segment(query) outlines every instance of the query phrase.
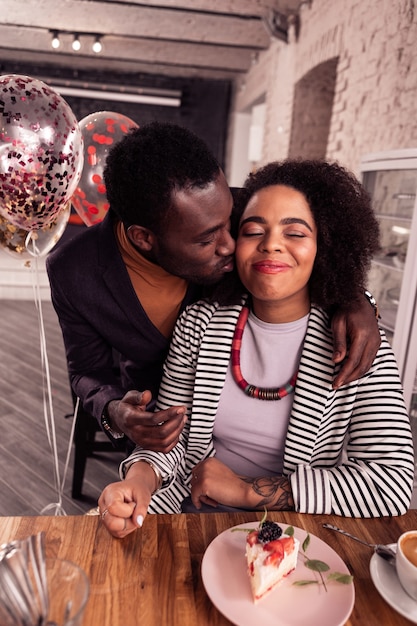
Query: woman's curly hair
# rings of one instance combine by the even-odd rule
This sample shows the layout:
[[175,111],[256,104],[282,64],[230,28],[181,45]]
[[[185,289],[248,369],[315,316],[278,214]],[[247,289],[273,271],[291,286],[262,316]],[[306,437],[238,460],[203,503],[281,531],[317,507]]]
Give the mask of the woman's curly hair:
[[[311,277],[309,283],[311,302],[316,305],[328,310],[335,305],[342,306],[358,298],[366,290],[367,275],[372,258],[379,248],[379,226],[373,211],[368,193],[353,174],[338,164],[319,160],[286,160],[281,162],[272,162],[247,177],[244,186],[236,197],[232,228],[236,237],[240,218],[251,197],[263,188],[275,185],[284,185],[292,188],[303,194],[307,201],[317,226],[317,252]],[[234,276],[230,275],[220,284],[215,298],[222,303],[228,303],[236,301],[238,293],[242,294],[244,289],[234,271]]]

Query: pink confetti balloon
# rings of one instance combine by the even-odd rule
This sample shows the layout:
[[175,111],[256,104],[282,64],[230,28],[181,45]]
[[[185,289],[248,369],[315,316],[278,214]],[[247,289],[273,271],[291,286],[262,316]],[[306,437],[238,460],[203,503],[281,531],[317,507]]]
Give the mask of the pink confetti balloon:
[[0,215],[0,247],[10,255],[18,259],[26,262],[34,256],[42,257],[46,255],[56,244],[62,236],[69,221],[71,206],[69,202],[59,212],[55,219],[46,226],[29,232],[25,229],[19,228]]
[[83,165],[83,144],[81,131],[72,110],[62,97],[42,81],[25,76],[15,75],[0,76],[0,214],[10,222],[18,227],[28,231],[40,229],[52,223],[71,198],[80,178]]
[[109,208],[103,176],[103,172],[108,154],[113,145],[120,141],[131,129],[139,127],[136,123],[126,116],[117,113],[106,111],[100,111],[89,115],[81,120],[79,124],[83,138],[84,148],[84,164],[81,178],[72,198],[73,207],[88,227],[103,220]]
[[29,254],[36,257],[43,257],[53,248],[62,236],[68,223],[71,211],[71,204],[69,201],[59,212],[55,219],[46,226],[38,230],[33,230],[26,235],[25,246]]

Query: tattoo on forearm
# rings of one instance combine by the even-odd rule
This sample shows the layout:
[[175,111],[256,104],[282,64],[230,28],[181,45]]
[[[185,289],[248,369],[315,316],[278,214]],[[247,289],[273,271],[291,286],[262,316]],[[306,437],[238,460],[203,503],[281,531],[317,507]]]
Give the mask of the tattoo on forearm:
[[256,507],[260,509],[266,507],[270,510],[294,510],[294,504],[292,496],[290,484],[287,478],[280,476],[271,476],[273,477],[245,478],[242,479],[253,487],[252,488],[257,495],[262,496]]

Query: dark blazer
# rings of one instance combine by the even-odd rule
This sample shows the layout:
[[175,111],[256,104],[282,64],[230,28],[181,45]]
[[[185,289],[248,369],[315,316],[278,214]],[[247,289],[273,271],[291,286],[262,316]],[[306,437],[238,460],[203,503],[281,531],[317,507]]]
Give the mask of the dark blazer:
[[[72,239],[58,246],[45,260],[51,289],[52,301],[58,316],[63,335],[71,385],[75,393],[81,400],[85,409],[100,421],[104,408],[110,400],[122,398],[129,389],[150,390],[156,399],[162,372],[162,367],[170,342],[155,327],[145,313],[136,295],[117,245],[113,229],[114,218],[110,210],[101,224],[88,228]],[[189,286],[182,308],[198,298],[197,288]]]

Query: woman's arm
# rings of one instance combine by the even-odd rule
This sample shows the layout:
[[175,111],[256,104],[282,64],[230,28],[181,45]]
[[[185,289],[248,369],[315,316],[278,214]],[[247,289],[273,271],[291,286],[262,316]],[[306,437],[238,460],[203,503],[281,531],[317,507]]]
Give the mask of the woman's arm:
[[[400,515],[406,512],[410,504],[413,486],[414,460],[412,435],[396,361],[389,343],[383,333],[381,346],[370,370],[366,376],[328,396],[324,415],[319,425],[313,420],[304,420],[300,426],[296,418],[292,423],[291,442],[291,463],[287,462],[286,469],[289,475],[296,510],[303,513],[324,514],[334,514],[355,517],[372,517]],[[299,397],[295,414],[304,416],[314,409],[305,398]],[[307,377],[304,369],[303,383],[310,394],[315,383],[314,377]],[[312,441],[307,450],[305,443]]]
[[[119,470],[121,478],[131,475],[131,467],[139,461],[146,460],[154,464],[162,476],[162,489],[169,488],[177,476],[178,468],[182,466],[186,455],[190,428],[190,418],[195,378],[196,366],[201,338],[204,331],[194,327],[193,319],[201,320],[198,314],[198,303],[188,308],[177,321],[174,331],[168,355],[165,363],[156,410],[166,410],[173,406],[181,405],[185,407],[188,418],[177,444],[169,453],[152,452],[139,446],[134,450],[130,456],[121,463]],[[197,311],[195,315],[188,315],[189,309]]]

